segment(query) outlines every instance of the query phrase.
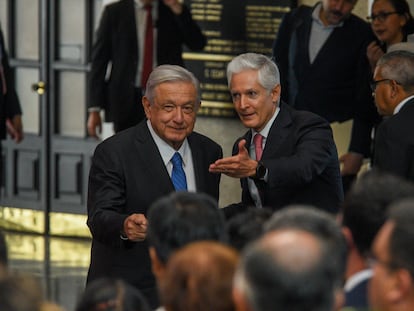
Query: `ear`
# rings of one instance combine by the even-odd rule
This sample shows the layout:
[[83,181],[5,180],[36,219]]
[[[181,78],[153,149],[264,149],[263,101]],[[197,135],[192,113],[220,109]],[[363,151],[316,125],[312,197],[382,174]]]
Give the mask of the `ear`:
[[151,261],[152,271],[153,273],[157,279],[158,280],[162,278],[165,270],[165,266],[159,259],[157,255],[156,251],[154,247],[149,247],[149,253]]
[[151,104],[149,100],[146,96],[143,96],[142,99],[142,103],[145,113],[147,119],[150,120],[151,118]]
[[342,226],[342,231],[345,238],[348,249],[350,250],[355,248],[355,244],[353,240],[353,236],[351,231],[348,227]]
[[280,97],[281,93],[281,86],[282,85],[278,84],[272,89],[271,93],[272,97],[272,101],[273,103],[277,103]]
[[397,95],[403,90],[401,89],[402,90],[398,89],[401,87],[395,80],[391,80],[391,95],[390,93],[391,98],[395,98],[400,95]]
[[410,273],[407,269],[400,268],[394,272],[394,285],[388,294],[390,300],[394,303],[398,303],[404,300],[408,300],[412,295],[413,289],[414,283],[413,285],[413,280]]
[[410,19],[409,15],[410,14],[406,13],[402,16],[401,17],[400,22],[400,26],[403,27],[405,26]]
[[246,299],[244,295],[237,287],[233,286],[232,293],[233,300],[235,305],[235,310],[238,311],[253,311]]

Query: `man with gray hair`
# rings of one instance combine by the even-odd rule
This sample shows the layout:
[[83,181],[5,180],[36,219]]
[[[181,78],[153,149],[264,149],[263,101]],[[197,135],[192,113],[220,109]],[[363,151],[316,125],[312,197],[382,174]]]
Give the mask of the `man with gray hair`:
[[400,50],[387,53],[381,57],[377,64],[374,74],[374,79],[371,85],[378,112],[383,116],[387,116],[378,127],[376,132],[375,139],[373,166],[393,174],[398,175],[409,180],[414,181],[414,136],[410,135],[414,129],[414,54],[410,52]]
[[[339,204],[343,199],[342,185],[339,170],[339,165],[336,147],[334,143],[330,126],[324,119],[310,112],[298,111],[280,101],[281,89],[279,71],[275,63],[264,55],[253,53],[246,53],[236,57],[228,64],[227,71],[228,84],[235,109],[245,127],[249,128],[248,132],[236,142],[233,148],[233,156],[218,160],[210,166],[210,172],[223,173],[231,177],[241,178],[242,196],[241,211],[245,206],[267,207],[277,210],[289,204],[311,204],[333,213],[337,212]],[[239,205],[232,205],[232,209],[238,209]]]
[[336,274],[332,268],[330,248],[325,240],[313,232],[297,228],[281,228],[269,232],[246,249],[242,256],[234,281],[233,297],[235,302],[237,311],[250,310],[254,311],[277,310],[304,311],[332,311],[335,306]]
[[197,112],[200,106],[199,83],[192,73],[182,67],[174,65],[161,65],[153,70],[149,78],[143,104],[147,119],[132,127],[115,135],[98,145],[93,156],[89,178],[88,201],[88,218],[87,223],[92,234],[91,262],[88,275],[88,282],[103,276],[120,278],[140,289],[154,309],[158,306],[156,285],[151,269],[151,265],[146,238],[147,230],[147,210],[154,201],[174,191],[184,191],[203,192],[218,200],[220,175],[208,173],[209,164],[222,157],[222,150],[219,145],[203,135],[193,132]]

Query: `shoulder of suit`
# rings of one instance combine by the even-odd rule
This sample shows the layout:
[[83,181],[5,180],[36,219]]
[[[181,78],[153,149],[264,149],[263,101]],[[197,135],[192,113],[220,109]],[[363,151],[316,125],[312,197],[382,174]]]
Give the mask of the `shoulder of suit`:
[[203,144],[207,144],[213,146],[217,146],[221,148],[221,146],[216,142],[212,139],[204,135],[197,132],[192,132],[187,138],[190,144],[194,142],[197,142]]
[[281,111],[285,110],[286,111],[291,115],[292,120],[297,121],[303,122],[304,121],[312,123],[317,123],[329,125],[329,124],[325,119],[318,115],[312,112],[308,111],[301,110],[297,110],[294,108],[286,104],[285,103],[281,109]]
[[358,16],[354,15],[356,14],[352,14],[345,20],[344,25],[344,26],[353,27],[357,29],[360,31],[370,32],[371,31],[371,27],[369,23]]
[[302,5],[298,7],[293,9],[289,12],[285,16],[293,21],[296,20],[306,19],[304,18],[310,18],[313,10],[313,7],[311,7],[306,5]]

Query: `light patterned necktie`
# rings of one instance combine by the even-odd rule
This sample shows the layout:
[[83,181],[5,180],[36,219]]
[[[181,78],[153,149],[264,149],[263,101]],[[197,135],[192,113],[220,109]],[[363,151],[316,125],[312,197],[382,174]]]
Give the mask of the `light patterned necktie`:
[[177,152],[176,151],[174,155],[171,159],[173,166],[171,178],[174,185],[176,191],[186,191],[187,189],[187,184],[185,172],[184,172],[182,164],[182,160],[181,155]]
[[263,147],[262,145],[263,141],[263,137],[261,134],[257,133],[254,137],[253,140],[255,147],[256,160],[259,161],[261,160],[262,155],[263,151]]

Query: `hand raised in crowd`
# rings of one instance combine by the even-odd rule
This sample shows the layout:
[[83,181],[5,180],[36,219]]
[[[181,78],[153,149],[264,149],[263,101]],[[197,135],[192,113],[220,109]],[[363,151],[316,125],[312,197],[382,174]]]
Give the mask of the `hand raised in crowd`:
[[248,151],[245,146],[247,140],[243,139],[238,142],[239,153],[233,156],[220,159],[211,164],[208,170],[213,173],[222,173],[228,176],[236,178],[242,178],[256,175],[256,170],[258,162],[250,158]]
[[22,122],[21,115],[16,115],[11,119],[7,119],[6,121],[6,125],[7,131],[12,138],[16,143],[18,143],[22,141],[24,136],[23,133],[23,127]]
[[148,223],[146,217],[142,214],[132,214],[126,218],[124,222],[124,228],[123,226],[125,236],[130,240],[136,242],[145,240],[146,236]]

